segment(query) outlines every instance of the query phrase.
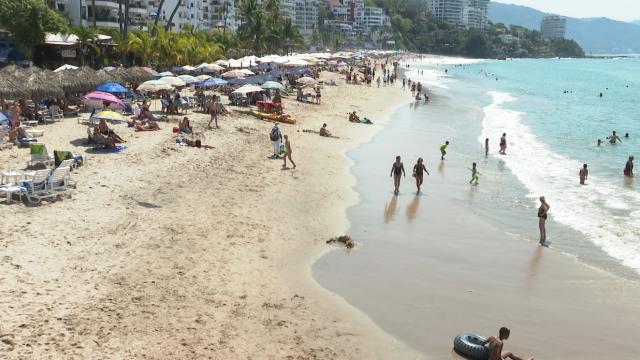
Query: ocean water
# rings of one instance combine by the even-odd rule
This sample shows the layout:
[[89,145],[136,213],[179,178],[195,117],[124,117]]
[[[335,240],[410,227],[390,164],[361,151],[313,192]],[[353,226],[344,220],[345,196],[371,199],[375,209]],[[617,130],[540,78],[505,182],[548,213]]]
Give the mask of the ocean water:
[[[460,330],[490,334],[506,323],[521,335],[509,340],[510,349],[544,358],[601,359],[612,353],[622,358],[634,358],[640,308],[625,299],[638,298],[637,285],[640,278],[640,198],[637,181],[623,178],[622,170],[629,154],[639,154],[640,128],[634,109],[635,99],[640,93],[640,59],[567,60],[459,61],[449,59],[414,62],[404,75],[428,86],[432,103],[414,102],[393,114],[393,121],[370,142],[348,153],[355,163],[352,169],[361,201],[347,211],[357,248],[350,252],[334,251],[315,262],[312,272],[321,285],[345,298],[393,335],[437,359],[457,358],[451,351],[451,340]],[[539,196],[544,195],[551,206],[548,228],[549,249],[538,246],[537,209]],[[389,172],[395,156],[400,154],[409,175],[402,182],[399,196],[394,196]],[[416,195],[410,170],[418,157],[423,157],[431,176],[426,176],[422,195]],[[604,140],[613,130],[631,135],[620,144],[596,146],[597,138]],[[477,162],[481,184],[469,186],[471,163]],[[586,162],[590,172],[586,187],[579,185],[578,170]],[[496,154],[501,133],[507,132],[508,147],[506,156]],[[439,145],[450,140],[446,161],[440,161]],[[603,339],[600,333],[621,332],[620,337]],[[484,138],[490,138],[490,155],[484,155]],[[584,343],[598,343],[599,347],[584,347]]]
[[[481,132],[477,139],[482,144],[487,136],[495,147],[501,133],[506,131],[508,140],[508,156],[501,156],[506,168],[525,186],[531,201],[535,203],[539,195],[545,195],[552,204],[551,215],[555,221],[569,227],[627,267],[640,272],[640,193],[637,182],[622,176],[622,171],[629,155],[640,153],[640,115],[637,110],[640,91],[640,58],[619,58],[617,59],[583,60],[566,59],[494,61],[449,68],[449,73],[456,81],[476,84],[479,90],[486,90],[492,101],[484,109]],[[583,163],[588,163],[589,177],[588,186],[578,186],[578,172]],[[614,129],[621,136],[628,132],[631,136],[616,145],[610,145],[606,139]],[[598,138],[606,142],[599,147],[595,145]]]

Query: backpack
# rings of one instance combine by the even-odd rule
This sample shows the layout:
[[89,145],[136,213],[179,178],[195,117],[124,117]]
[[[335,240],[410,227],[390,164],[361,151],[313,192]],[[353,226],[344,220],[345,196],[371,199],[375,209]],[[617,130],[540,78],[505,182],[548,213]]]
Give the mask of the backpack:
[[280,138],[279,128],[275,127],[271,130],[270,135],[270,140],[273,141],[278,141]]

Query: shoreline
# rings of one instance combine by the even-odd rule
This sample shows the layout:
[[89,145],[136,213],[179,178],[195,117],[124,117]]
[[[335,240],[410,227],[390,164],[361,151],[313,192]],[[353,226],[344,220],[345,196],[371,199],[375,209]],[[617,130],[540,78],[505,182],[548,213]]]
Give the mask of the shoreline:
[[[561,251],[540,248],[528,233],[512,234],[473,209],[496,200],[488,191],[504,185],[507,175],[495,155],[484,161],[472,154],[482,150],[475,132],[480,124],[459,119],[467,112],[465,99],[449,96],[434,96],[430,111],[402,120],[409,110],[399,114],[399,123],[388,128],[373,145],[369,143],[356,155],[362,163],[359,176],[359,187],[368,197],[350,213],[350,219],[358,225],[352,231],[354,236],[367,237],[363,250],[347,258],[339,255],[325,257],[318,265],[321,283],[344,296],[353,305],[361,309],[392,334],[436,358],[460,358],[451,352],[450,343],[456,333],[463,331],[479,332],[484,335],[493,335],[500,325],[510,327],[514,335],[507,345],[509,351],[528,356],[600,359],[611,353],[624,357],[634,353],[630,342],[638,334],[634,326],[639,308],[632,300],[638,296],[638,283],[586,263]],[[433,173],[425,181],[425,195],[417,197],[411,180],[404,180],[396,205],[388,205],[400,211],[387,210],[391,184],[371,178],[380,164],[372,160],[397,153],[402,155],[406,167],[415,151],[425,152],[423,143],[427,143],[427,167]],[[480,171],[486,174],[478,188],[468,188],[468,166],[472,159],[481,163]],[[446,164],[436,170],[435,149],[445,138],[453,141]],[[620,338],[603,340],[589,330],[595,328],[604,333],[614,331],[622,334]],[[425,135],[418,145],[407,129]],[[384,204],[385,224],[378,220]],[[411,145],[393,143],[393,139],[403,139]],[[407,220],[399,214],[406,205]],[[600,343],[597,350],[584,344]],[[429,121],[417,127],[428,115]],[[349,286],[362,278],[357,287]],[[474,111],[482,114],[482,107]],[[437,333],[429,332],[436,327]]]

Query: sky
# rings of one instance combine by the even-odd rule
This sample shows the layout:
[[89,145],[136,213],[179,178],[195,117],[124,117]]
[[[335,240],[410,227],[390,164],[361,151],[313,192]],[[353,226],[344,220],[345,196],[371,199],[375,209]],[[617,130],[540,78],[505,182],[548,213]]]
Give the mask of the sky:
[[591,17],[606,17],[618,20],[625,21],[640,20],[640,0],[538,0],[491,0],[496,2],[514,4],[528,6],[542,11],[570,17],[582,18]]

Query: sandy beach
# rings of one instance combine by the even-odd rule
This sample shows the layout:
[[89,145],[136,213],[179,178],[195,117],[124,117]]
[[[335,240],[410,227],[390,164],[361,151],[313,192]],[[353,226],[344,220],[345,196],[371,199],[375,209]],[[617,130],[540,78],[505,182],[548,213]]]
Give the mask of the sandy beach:
[[[322,80],[336,79],[340,86],[324,86],[321,105],[296,103],[294,99],[285,99],[285,109],[298,119],[297,125],[281,125],[284,134],[289,134],[297,169],[281,170],[282,161],[268,159],[272,149],[268,134],[271,124],[237,112],[220,120],[220,130],[206,130],[207,115],[188,113],[202,142],[214,148],[204,150],[176,145],[171,123],[161,123],[162,131],[137,133],[121,124],[113,129],[126,140],[127,151],[117,154],[93,153],[85,143],[86,127],[71,119],[38,128],[46,130],[41,140],[52,150],[67,150],[88,155],[87,163],[71,174],[78,185],[71,197],[32,208],[18,203],[0,205],[2,256],[0,260],[0,351],[2,358],[23,359],[31,358],[272,359],[413,359],[421,356],[380,329],[370,319],[318,285],[310,276],[310,263],[334,246],[325,244],[326,239],[343,233],[349,228],[344,209],[358,201],[345,152],[368,140],[387,123],[392,110],[408,98],[399,89],[348,85],[335,74],[323,73]],[[2,168],[24,169],[30,152],[16,147],[0,152]],[[347,112],[354,110],[376,122],[374,126],[348,123]],[[339,139],[325,138],[301,130],[318,130],[324,121]]]

